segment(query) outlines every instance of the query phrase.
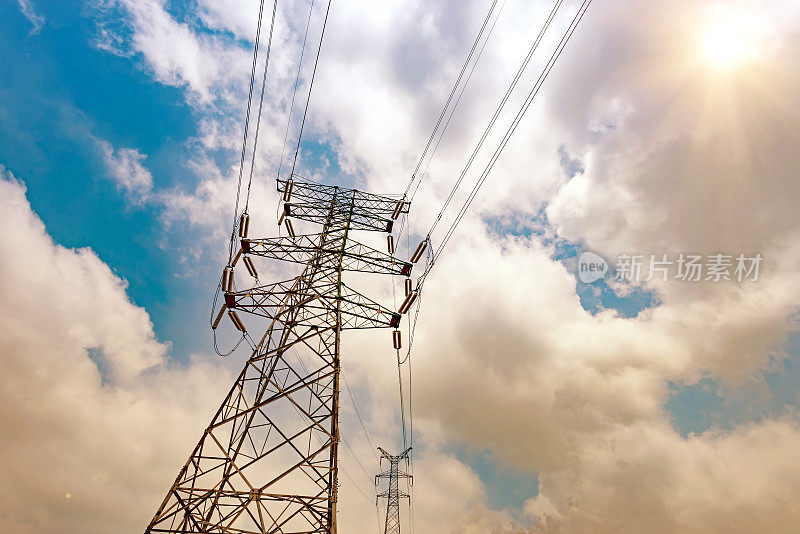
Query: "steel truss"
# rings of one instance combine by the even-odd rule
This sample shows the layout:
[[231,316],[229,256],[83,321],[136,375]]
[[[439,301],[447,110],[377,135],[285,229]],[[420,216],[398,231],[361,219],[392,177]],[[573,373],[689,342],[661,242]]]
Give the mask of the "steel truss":
[[378,498],[387,498],[387,506],[384,529],[384,534],[400,534],[400,519],[399,502],[401,498],[406,498],[410,500],[410,494],[400,491],[399,484],[399,478],[405,478],[411,484],[413,477],[399,470],[399,463],[404,460],[407,460],[411,448],[407,449],[398,455],[392,455],[380,447],[378,449],[381,453],[381,460],[387,459],[389,465],[388,469],[375,477],[376,486],[380,479],[388,479],[387,490],[377,495]]
[[[396,327],[401,316],[343,284],[342,271],[408,275],[412,265],[349,239],[351,230],[391,231],[393,219],[408,211],[408,203],[351,189],[279,179],[278,188],[285,200],[284,216],[322,224],[320,234],[264,239],[242,238],[242,247],[223,276],[224,304],[218,318],[227,310],[236,325],[245,328],[235,311],[250,313],[267,319],[267,329],[146,529],[146,533],[250,533],[335,534],[338,478],[340,342],[342,329]],[[228,278],[240,257],[250,267],[255,256],[306,264],[301,274],[293,280],[238,290]]]

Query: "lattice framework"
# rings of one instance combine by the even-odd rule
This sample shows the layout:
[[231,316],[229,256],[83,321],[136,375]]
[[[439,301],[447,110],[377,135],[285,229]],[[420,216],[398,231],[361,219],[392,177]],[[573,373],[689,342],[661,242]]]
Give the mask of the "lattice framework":
[[[193,532],[237,534],[276,533],[335,533],[338,478],[338,424],[341,333],[343,329],[397,327],[401,316],[342,283],[342,272],[347,271],[410,275],[411,265],[350,239],[351,230],[391,231],[393,219],[408,211],[408,203],[351,189],[279,179],[278,188],[285,201],[284,216],[319,223],[323,228],[316,234],[264,239],[248,239],[245,230],[240,249],[223,277],[224,304],[219,316],[226,312],[243,327],[236,312],[248,313],[266,319],[266,330],[148,526],[145,533],[186,533]],[[263,257],[306,264],[301,274],[292,280],[238,289],[231,279],[239,258]]]

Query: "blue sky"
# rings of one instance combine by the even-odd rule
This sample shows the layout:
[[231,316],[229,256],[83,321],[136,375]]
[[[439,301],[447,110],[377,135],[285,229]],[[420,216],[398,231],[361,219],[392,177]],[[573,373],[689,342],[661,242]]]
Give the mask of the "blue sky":
[[9,73],[2,84],[0,154],[4,166],[26,182],[29,200],[57,243],[70,247],[90,247],[130,284],[128,291],[133,301],[149,311],[161,340],[172,341],[174,357],[185,357],[189,352],[208,348],[206,336],[196,336],[186,323],[197,323],[206,317],[206,285],[195,279],[179,276],[179,267],[164,242],[168,240],[156,207],[130,207],[108,175],[96,137],[116,145],[137,147],[147,155],[146,166],[152,173],[156,187],[167,188],[181,184],[190,177],[184,166],[187,144],[196,133],[196,117],[179,89],[154,82],[132,59],[107,53],[93,46],[98,30],[90,8],[80,3],[45,2],[36,7],[47,22],[41,32],[30,34],[31,25],[13,2],[0,5],[0,17],[12,23],[0,27],[3,72]]
[[[57,243],[70,247],[90,247],[128,283],[132,301],[148,310],[161,340],[172,342],[172,356],[181,359],[196,351],[207,351],[210,336],[198,336],[195,325],[204,323],[210,303],[209,285],[216,276],[209,263],[200,263],[187,274],[169,248],[187,237],[179,227],[165,228],[163,214],[158,205],[131,206],[116,185],[104,163],[98,139],[117,147],[135,147],[146,156],[145,166],[152,175],[155,189],[191,188],[199,177],[185,165],[191,156],[199,121],[206,115],[187,103],[184,89],[156,82],[138,58],[109,53],[97,46],[103,13],[90,3],[37,3],[36,12],[47,21],[38,33],[13,2],[0,6],[0,15],[11,23],[0,27],[0,45],[5,52],[0,60],[3,71],[11,74],[2,83],[0,147],[1,164],[26,182],[29,200]],[[305,166],[298,170],[348,182],[351,178],[341,174],[334,152],[312,132],[302,144]],[[220,149],[212,154],[221,167],[232,164],[237,154]],[[187,5],[174,1],[170,7],[175,16],[186,16]]]

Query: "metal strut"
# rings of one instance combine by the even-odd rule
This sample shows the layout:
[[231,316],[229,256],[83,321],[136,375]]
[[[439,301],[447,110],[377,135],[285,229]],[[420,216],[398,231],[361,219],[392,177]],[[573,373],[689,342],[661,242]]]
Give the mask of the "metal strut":
[[[237,328],[247,328],[235,311],[266,319],[266,330],[148,526],[145,533],[254,533],[335,534],[338,475],[340,343],[342,329],[395,327],[401,317],[343,284],[343,271],[405,274],[412,266],[350,240],[350,230],[390,231],[395,212],[408,213],[408,203],[351,189],[280,180],[277,184],[287,206],[302,204],[302,209],[285,208],[282,220],[292,217],[323,225],[319,233],[287,238],[252,239],[242,236],[242,249],[223,274],[224,306]],[[243,289],[234,285],[235,269],[237,258],[243,257],[251,275],[256,271],[252,260],[262,257],[306,263],[302,273],[293,280]]]

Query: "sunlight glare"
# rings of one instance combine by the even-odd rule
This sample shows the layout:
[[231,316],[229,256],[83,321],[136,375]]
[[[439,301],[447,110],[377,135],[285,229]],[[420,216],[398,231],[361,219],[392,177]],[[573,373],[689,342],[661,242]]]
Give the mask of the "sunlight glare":
[[734,68],[754,59],[758,54],[756,38],[753,28],[748,26],[746,17],[730,15],[712,21],[703,33],[702,42],[702,50],[707,60],[719,68]]

